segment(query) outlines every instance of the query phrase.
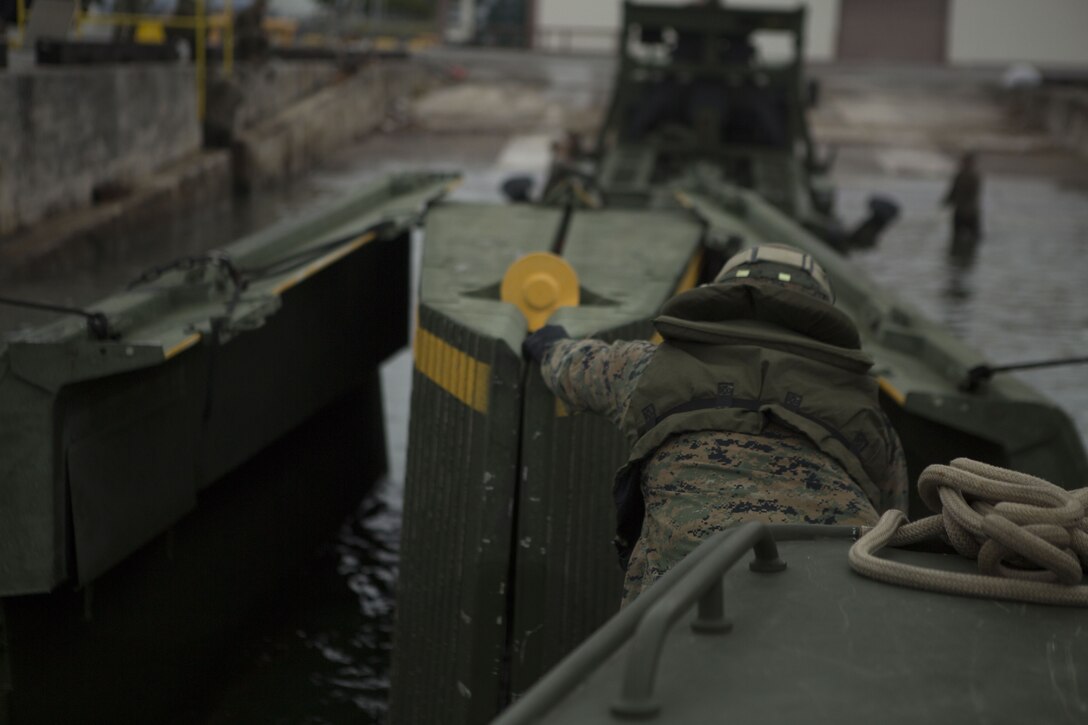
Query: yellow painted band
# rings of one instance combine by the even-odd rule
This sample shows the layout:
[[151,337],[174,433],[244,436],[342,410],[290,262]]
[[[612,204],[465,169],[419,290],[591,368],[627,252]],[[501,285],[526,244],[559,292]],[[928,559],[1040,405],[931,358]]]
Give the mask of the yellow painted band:
[[[693,288],[694,289],[703,260],[704,253],[701,247],[692,256],[684,273],[676,287],[673,294],[678,294]],[[664,340],[660,333],[655,331],[650,340],[653,344],[658,345]],[[678,196],[682,194],[677,192]]]
[[906,396],[896,388],[884,377],[878,377],[877,380],[879,387],[883,392],[901,407],[905,405]]
[[425,329],[417,328],[414,352],[416,370],[466,405],[483,414],[488,413],[490,376],[490,365],[480,361],[451,345]]
[[686,291],[695,287],[702,264],[704,254],[701,246],[692,256],[674,292],[676,294]]
[[163,354],[163,359],[168,360],[196,344],[201,338],[201,333],[193,333],[171,347],[165,350]]
[[375,238],[377,233],[370,231],[350,241],[312,262],[279,283],[273,289],[274,294],[280,294],[295,286],[306,279],[358,249]]

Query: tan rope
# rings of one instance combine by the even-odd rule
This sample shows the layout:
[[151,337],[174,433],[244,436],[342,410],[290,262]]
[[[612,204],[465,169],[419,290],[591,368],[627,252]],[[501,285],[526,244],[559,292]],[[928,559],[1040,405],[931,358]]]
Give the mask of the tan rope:
[[[861,574],[888,583],[953,594],[1048,604],[1088,607],[1088,586],[1081,583],[1088,565],[1088,488],[1068,491],[1039,478],[960,457],[948,465],[929,465],[917,481],[921,499],[938,514],[909,524],[901,511],[890,510],[850,548],[850,565]],[[875,553],[886,546],[905,546],[942,535],[960,554],[978,560],[980,574],[964,574],[909,565],[877,557]]]

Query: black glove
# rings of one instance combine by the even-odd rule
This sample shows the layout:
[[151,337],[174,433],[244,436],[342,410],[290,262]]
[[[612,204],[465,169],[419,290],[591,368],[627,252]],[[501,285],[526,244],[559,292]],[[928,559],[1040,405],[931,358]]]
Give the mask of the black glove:
[[522,345],[522,352],[525,358],[540,363],[551,346],[561,340],[569,337],[567,331],[561,325],[546,325],[525,338]]

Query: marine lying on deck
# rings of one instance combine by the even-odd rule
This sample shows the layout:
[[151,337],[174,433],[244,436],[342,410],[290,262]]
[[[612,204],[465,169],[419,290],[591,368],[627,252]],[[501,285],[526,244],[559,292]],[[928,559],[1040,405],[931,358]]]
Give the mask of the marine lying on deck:
[[776,523],[875,524],[878,510],[907,509],[908,481],[904,455],[896,433],[879,407],[876,381],[867,373],[873,362],[863,351],[853,322],[835,307],[825,272],[809,256],[786,246],[770,245],[743,251],[727,262],[713,284],[686,291],[667,303],[654,323],[665,339],[659,347],[647,341],[570,340],[560,326],[547,326],[526,339],[525,352],[540,363],[546,385],[573,411],[589,410],[604,415],[623,430],[633,450],[614,481],[618,520],[616,541],[626,572],[624,602],[630,602],[713,532],[753,519]]
[[[630,458],[632,441],[601,415],[573,415],[520,353],[530,316],[504,300],[505,272],[564,233],[563,260],[577,272],[578,302],[543,317],[580,337],[589,335],[606,343],[650,338],[663,305],[700,277],[713,250],[725,255],[773,242],[786,243],[817,259],[835,285],[836,305],[805,304],[849,316],[837,332],[824,315],[813,315],[796,331],[811,359],[816,349],[844,381],[863,377],[899,436],[912,479],[927,466],[962,456],[1030,473],[1068,488],[1086,480],[1088,461],[1068,415],[1015,378],[1002,375],[969,390],[962,383],[984,358],[867,279],[864,274],[754,192],[709,179],[675,189],[672,206],[579,208],[573,213],[545,204],[495,205],[451,199],[431,206],[425,221],[401,547],[390,716],[391,722],[487,723],[614,615],[622,598],[623,577],[610,542],[616,512],[607,481]],[[811,456],[818,450],[855,492],[854,500],[874,509],[899,505],[859,486],[863,480],[886,481],[849,455],[852,427],[838,450],[812,446],[808,436],[792,439]],[[672,345],[690,345],[675,337],[717,333],[689,309],[666,311],[686,324],[657,322]],[[733,399],[763,398],[760,383],[734,379]],[[827,406],[807,390],[784,390],[801,394],[801,411]],[[528,292],[551,287],[534,273],[521,276]],[[655,416],[698,395],[694,390],[685,398],[655,405]],[[760,332],[751,320],[732,321],[750,336]],[[728,285],[713,285],[677,299],[694,299]],[[859,348],[877,361],[870,371],[858,361]],[[925,511],[912,489],[909,508],[913,516]],[[783,395],[774,412],[783,419],[791,412]],[[639,416],[646,404],[632,403],[628,410]],[[789,421],[797,430],[807,420],[799,415]],[[660,431],[682,417],[667,416]],[[873,412],[871,397],[860,407]]]

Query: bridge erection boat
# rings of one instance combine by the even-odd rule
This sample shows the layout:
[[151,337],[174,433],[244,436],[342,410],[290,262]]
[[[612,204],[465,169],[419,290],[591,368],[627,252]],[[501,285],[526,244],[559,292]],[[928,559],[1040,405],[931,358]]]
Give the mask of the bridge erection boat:
[[190,708],[195,695],[231,661],[223,643],[298,575],[300,566],[385,471],[386,458],[378,364],[407,343],[411,235],[426,207],[446,191],[453,178],[429,174],[397,177],[237,242],[224,250],[177,260],[146,272],[125,291],[51,325],[18,334],[0,346],[0,696],[0,712],[13,722],[162,722]]
[[[520,354],[525,334],[547,322],[564,326],[571,335],[614,339],[653,338],[653,316],[673,294],[713,277],[722,259],[745,248],[769,243],[790,244],[813,256],[828,272],[840,306],[860,329],[863,349],[874,358],[881,402],[904,443],[912,481],[929,465],[966,457],[1038,476],[1069,490],[1088,481],[1088,457],[1068,415],[1032,388],[1005,374],[979,379],[986,360],[959,340],[874,284],[841,253],[840,239],[812,216],[814,189],[795,174],[782,185],[756,183],[774,170],[803,171],[808,152],[799,144],[760,150],[715,147],[714,154],[699,154],[700,133],[720,132],[722,120],[711,113],[679,136],[687,151],[661,165],[663,144],[677,135],[665,125],[654,138],[628,146],[605,132],[591,169],[575,168],[550,189],[543,202],[502,205],[440,201],[425,219],[393,665],[391,720],[395,725],[441,722],[458,725],[490,722],[511,702],[532,697],[532,685],[618,613],[622,575],[613,546],[612,474],[626,460],[627,444],[606,419],[569,413]],[[656,54],[677,61],[680,38],[707,55],[734,52],[762,28],[799,28],[800,14],[706,6],[664,8],[627,3],[620,45],[665,43]],[[711,64],[704,63],[687,75],[648,74],[643,94],[676,94],[670,80],[695,78]],[[614,108],[636,108],[628,94],[635,66],[622,65]],[[549,708],[577,684],[569,678],[549,689]],[[792,99],[801,94],[801,76],[782,75]],[[868,234],[890,219],[879,203]],[[911,518],[926,512],[916,492],[912,492]],[[546,709],[538,707],[518,722],[531,722]],[[641,609],[623,619],[626,632]],[[575,678],[592,674],[582,666]]]
[[[626,458],[627,444],[607,420],[590,415],[570,415],[544,385],[538,370],[522,361],[520,345],[527,332],[526,315],[498,297],[512,256],[545,250],[564,218],[562,209],[524,205],[503,206],[445,201],[435,205],[427,216],[416,342],[393,671],[392,712],[393,722],[485,723],[618,610],[622,575],[611,541],[615,524],[610,481]],[[578,272],[579,306],[558,307],[548,319],[576,335],[610,340],[653,337],[651,321],[662,303],[700,277],[703,246],[708,239],[728,239],[739,248],[771,242],[791,244],[813,255],[828,272],[840,306],[859,324],[863,348],[875,358],[882,403],[905,446],[911,481],[927,466],[962,456],[1029,473],[1070,489],[1088,480],[1088,460],[1069,415],[1030,387],[1007,375],[971,386],[971,371],[986,362],[977,352],[869,282],[857,268],[752,192],[724,185],[678,192],[684,204],[653,210],[579,209],[569,217],[563,259]],[[926,513],[916,491],[912,491],[911,517]],[[529,274],[522,295],[535,295]]]

